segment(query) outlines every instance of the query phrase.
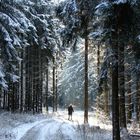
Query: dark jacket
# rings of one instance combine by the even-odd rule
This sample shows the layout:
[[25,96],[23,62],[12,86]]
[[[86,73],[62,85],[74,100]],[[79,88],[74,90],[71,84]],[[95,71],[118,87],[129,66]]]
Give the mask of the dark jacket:
[[74,112],[73,107],[70,105],[68,108],[68,114],[71,115],[72,115],[72,112]]

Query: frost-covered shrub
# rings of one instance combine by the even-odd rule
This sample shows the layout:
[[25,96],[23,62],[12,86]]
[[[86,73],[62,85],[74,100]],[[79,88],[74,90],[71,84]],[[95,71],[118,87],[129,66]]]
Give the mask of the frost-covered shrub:
[[78,136],[77,140],[111,140],[112,138],[111,132],[108,131],[100,128],[100,126],[96,126],[82,125],[78,125],[77,128]]

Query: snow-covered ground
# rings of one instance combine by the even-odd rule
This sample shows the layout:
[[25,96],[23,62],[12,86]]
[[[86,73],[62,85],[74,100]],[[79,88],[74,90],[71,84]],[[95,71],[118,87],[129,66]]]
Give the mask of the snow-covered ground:
[[112,136],[111,129],[112,129],[110,121],[106,121],[108,120],[102,117],[104,116],[97,117],[97,115],[92,112],[89,112],[89,125],[83,125],[83,111],[75,111],[73,115],[73,119],[72,121],[68,121],[67,110],[62,110],[59,109],[57,113],[52,113],[52,111],[50,111],[47,115],[46,113],[37,115],[27,114],[12,114],[8,112],[0,112],[0,140],[112,140]]

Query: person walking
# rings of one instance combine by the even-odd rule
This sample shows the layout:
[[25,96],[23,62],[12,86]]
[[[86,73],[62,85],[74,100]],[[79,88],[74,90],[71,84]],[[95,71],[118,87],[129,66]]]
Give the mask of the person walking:
[[71,104],[68,106],[68,120],[72,120],[72,114],[74,111],[74,110]]

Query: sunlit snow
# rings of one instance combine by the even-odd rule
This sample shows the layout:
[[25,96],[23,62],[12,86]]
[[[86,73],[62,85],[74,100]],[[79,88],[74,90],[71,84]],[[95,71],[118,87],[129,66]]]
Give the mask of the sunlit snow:
[[56,3],[54,4],[59,4],[61,2],[66,0],[52,0],[52,2]]
[[[18,114],[3,113],[1,113],[0,118],[1,123],[0,126],[0,140],[61,140],[59,139],[68,140],[82,140],[85,136],[88,137],[88,140],[99,140],[100,138],[103,140],[111,140],[112,135],[111,134],[111,125],[109,121],[108,124],[103,124],[103,123],[93,112],[89,112],[89,125],[84,126],[83,123],[83,111],[77,110],[75,110],[73,116],[73,120],[71,121],[68,120],[67,111],[67,109],[58,109],[60,110],[56,113],[52,113],[52,109],[48,114],[38,115]],[[94,129],[94,133],[92,132]]]
[[[4,112],[0,111],[0,140],[112,140],[112,130],[111,121],[108,120],[105,116],[105,115],[100,112],[96,111],[90,111],[89,114],[89,124],[84,125],[83,123],[84,119],[84,112],[81,110],[76,110],[75,108],[73,115],[73,119],[72,121],[68,121],[67,108],[63,109],[58,108],[58,112],[53,113],[51,108],[49,108],[49,113],[45,113],[43,110],[44,114],[38,114],[34,115],[30,114],[19,114],[17,113],[13,114],[8,112]],[[122,130],[121,133],[122,140],[139,140],[139,139],[129,136],[126,130]],[[128,126],[129,130],[134,132],[136,128],[137,133],[138,132],[138,128],[137,127],[132,125],[133,126]]]

